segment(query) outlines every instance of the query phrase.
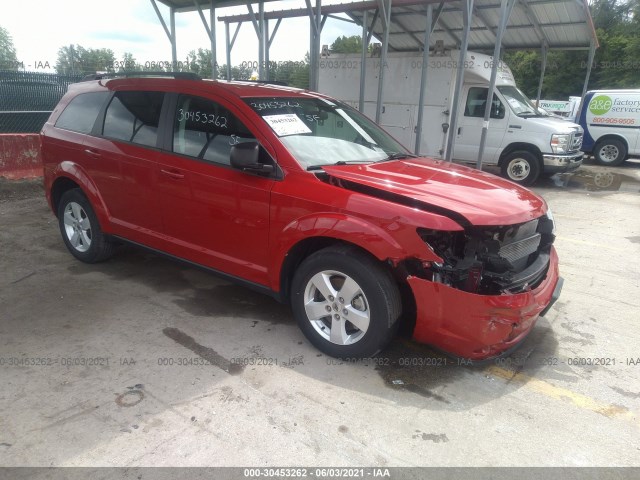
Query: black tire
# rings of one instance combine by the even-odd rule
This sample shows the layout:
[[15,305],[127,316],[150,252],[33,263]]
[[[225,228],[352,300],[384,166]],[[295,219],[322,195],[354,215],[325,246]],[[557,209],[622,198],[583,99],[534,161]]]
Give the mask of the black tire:
[[[292,284],[291,301],[293,312],[300,328],[309,341],[320,351],[330,356],[338,358],[360,358],[374,356],[388,344],[395,334],[402,309],[400,293],[398,287],[390,273],[381,263],[354,247],[348,246],[333,246],[318,251],[304,260],[295,273]],[[332,272],[332,276],[327,276],[337,287],[337,297],[330,301],[323,296],[312,280],[314,276],[321,272]],[[331,308],[331,312],[327,312],[326,318],[313,321],[309,318],[305,306],[305,297],[315,292],[312,302],[318,297],[318,305]],[[345,325],[343,332],[353,332],[347,337],[352,339],[354,343],[346,344],[335,343],[323,335],[330,335],[334,325]],[[340,285],[341,275],[353,280],[363,295],[354,295],[352,301],[339,296],[345,286],[346,280]],[[359,329],[349,321],[348,312],[354,317],[361,313],[369,317],[369,322],[365,331]],[[334,320],[335,314],[341,317],[337,324]],[[346,306],[350,309],[341,309]]]
[[[81,261],[87,263],[95,263],[103,261],[111,257],[114,250],[114,244],[103,233],[94,211],[89,201],[80,189],[76,188],[63,193],[58,206],[58,219],[60,231],[64,242],[71,254]],[[80,222],[76,217],[79,211]],[[73,238],[77,240],[72,243]]]
[[542,170],[539,158],[533,153],[526,151],[515,151],[505,156],[501,163],[501,173],[503,177],[521,185],[528,186],[532,185],[538,178]]
[[617,166],[623,163],[627,157],[627,148],[623,141],[613,138],[607,138],[609,139],[600,140],[597,144],[593,152],[596,162],[601,165],[612,166]]

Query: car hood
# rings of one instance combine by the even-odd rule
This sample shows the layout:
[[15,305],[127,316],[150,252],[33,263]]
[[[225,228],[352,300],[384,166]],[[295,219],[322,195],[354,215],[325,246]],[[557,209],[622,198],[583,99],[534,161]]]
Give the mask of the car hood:
[[368,194],[389,200],[408,201],[419,207],[445,215],[461,223],[476,225],[509,225],[521,223],[540,217],[546,212],[547,206],[543,199],[524,187],[490,174],[447,162],[424,158],[408,159],[361,165],[336,165],[323,167],[324,171],[332,177],[348,182],[344,187],[358,190],[358,185],[367,187],[361,190]]
[[577,131],[582,131],[582,127],[579,125],[563,119],[554,117],[530,117],[525,119],[521,124],[526,126],[527,130],[532,132],[549,133],[550,136],[553,133],[561,134],[570,133]]

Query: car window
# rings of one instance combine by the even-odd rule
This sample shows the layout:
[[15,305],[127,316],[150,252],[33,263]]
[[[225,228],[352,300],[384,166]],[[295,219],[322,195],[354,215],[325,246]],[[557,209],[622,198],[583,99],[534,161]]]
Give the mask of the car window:
[[[465,107],[464,115],[470,117],[475,117],[484,118],[486,101],[489,89],[480,87],[472,87],[469,90]],[[504,106],[494,92],[490,118],[497,119],[502,119],[505,115]]]
[[163,92],[141,91],[123,91],[115,94],[106,111],[103,132],[103,136],[147,146],[156,146],[158,125],[164,97]]
[[244,142],[256,140],[254,136],[243,123],[234,116],[230,111],[213,101],[198,97],[186,95],[181,95],[179,98],[174,121],[173,152],[225,165],[230,165],[230,152],[233,145]]
[[109,94],[108,92],[94,92],[81,94],[72,99],[55,123],[56,127],[81,133],[90,133],[92,130],[97,117],[101,109]]
[[324,98],[299,97],[275,97],[245,98],[244,101],[259,115],[278,137],[283,144],[303,167],[309,168],[340,163],[367,163],[386,160],[391,155],[410,156],[409,152],[377,125],[359,112],[345,104]]

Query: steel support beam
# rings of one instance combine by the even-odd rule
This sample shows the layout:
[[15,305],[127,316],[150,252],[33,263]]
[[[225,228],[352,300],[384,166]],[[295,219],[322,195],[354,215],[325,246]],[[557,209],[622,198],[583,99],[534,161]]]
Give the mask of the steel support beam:
[[501,4],[500,19],[496,36],[496,42],[493,55],[493,60],[489,85],[485,107],[483,123],[476,166],[480,170],[482,169],[483,155],[485,148],[493,102],[493,98],[497,76],[498,68],[501,62],[501,49],[502,39],[514,5],[516,0],[502,0]]
[[267,80],[270,80],[269,64],[270,62],[270,49],[273,42],[276,34],[282,21],[282,18],[278,18],[272,32],[269,31],[269,26],[268,20],[265,19],[265,28],[266,48],[265,53],[266,63],[267,73],[266,71]]
[[[356,20],[344,18],[333,14],[326,14],[325,17],[331,18],[335,20],[347,22],[348,23],[357,24]],[[347,15],[349,15],[348,12]]]
[[208,24],[201,7],[197,0],[192,0],[198,12],[207,34],[210,40],[211,50],[211,58],[212,74],[211,78],[215,80],[217,76],[216,42],[215,39],[215,0],[211,0],[210,11],[210,20],[211,28]]
[[176,46],[175,23],[175,12],[174,8],[170,9],[170,26],[168,27],[157,5],[155,0],[150,0],[151,3],[171,44],[172,58],[172,70],[177,70],[177,53]]
[[270,81],[270,68],[269,64],[270,60],[270,51],[269,30],[269,22],[265,18],[264,23],[264,39],[265,37],[264,44],[264,68],[265,80]]
[[544,46],[548,46],[550,42],[539,21],[537,16],[531,7],[527,0],[520,0],[519,5],[527,18],[534,28],[534,30],[539,40]]
[[416,128],[416,135],[414,153],[419,155],[422,137],[422,128],[424,113],[424,102],[427,83],[429,56],[430,35],[433,28],[433,5],[428,3],[426,19],[423,54],[422,59],[422,67],[420,88],[418,106],[418,116]]
[[[263,81],[265,73],[265,52],[266,48],[265,31],[265,20],[264,3],[260,2],[258,5],[258,13],[256,16],[251,3],[247,3],[247,8],[249,12],[250,19],[254,27],[255,32],[258,38],[258,77]],[[235,34],[234,36],[234,42],[235,40]]]
[[[227,81],[231,81],[231,47],[232,49],[230,38],[230,27],[228,22],[225,22],[225,41],[226,63]],[[242,24],[240,23],[238,26]]]
[[264,3],[265,2],[259,2],[259,16],[258,20],[259,34],[258,32],[259,40],[259,55],[258,76],[260,80],[265,80],[265,52],[266,48],[265,33]]
[[450,120],[447,135],[447,143],[446,147],[445,160],[451,162],[453,157],[453,153],[457,131],[460,96],[464,79],[464,64],[466,59],[473,8],[473,0],[464,0],[462,3],[464,29],[460,48],[455,85],[451,103]]
[[368,50],[368,31],[367,33],[368,25],[368,11],[363,11],[362,32],[362,43],[361,60],[360,75],[359,98],[359,103],[358,108],[361,113],[364,113],[365,95],[366,62]]
[[269,47],[270,47],[273,41],[281,23],[282,19],[283,18],[278,18],[276,22],[275,26],[273,30],[268,37],[268,43]]
[[243,22],[239,22],[236,26],[234,34],[231,39],[230,34],[229,22],[225,22],[226,56],[226,60],[227,80],[231,80],[231,52],[235,43],[237,37],[241,26]]
[[310,34],[309,38],[310,44],[310,57],[309,80],[309,90],[318,91],[319,74],[320,42],[322,26],[321,0],[316,0],[315,11],[311,4],[311,0],[306,0],[307,11],[310,21]]
[[587,70],[583,87],[581,98],[584,98],[588,88],[588,85],[593,64],[595,55],[596,45],[592,39],[589,52],[588,59]]
[[375,9],[373,17],[372,19],[371,26],[367,35],[367,44],[370,44],[374,29],[374,28],[379,16],[379,9]]
[[211,48],[212,79],[216,80],[218,76],[217,73],[217,54],[216,31],[215,6],[215,0],[211,0],[210,9],[210,26]]
[[392,0],[378,0],[382,20],[383,30],[383,37],[382,50],[380,60],[376,109],[376,114],[375,119],[376,123],[380,124],[383,105],[384,75],[387,67],[386,63],[388,51],[389,37],[389,33],[391,25],[391,14]]
[[175,9],[171,7],[170,12],[170,23],[171,35],[172,57],[172,70],[177,70],[177,52],[176,37],[175,14]]
[[536,109],[539,105],[543,84],[546,68],[548,48],[546,45],[543,45],[541,49],[541,54],[542,60],[541,67],[541,71],[538,88],[536,98]]

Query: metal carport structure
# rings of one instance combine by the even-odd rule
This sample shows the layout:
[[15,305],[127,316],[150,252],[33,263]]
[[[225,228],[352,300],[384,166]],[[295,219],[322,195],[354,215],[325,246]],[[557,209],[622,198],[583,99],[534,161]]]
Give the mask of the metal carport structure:
[[[320,36],[326,20],[330,18],[354,23],[362,27],[362,53],[360,91],[360,111],[364,103],[364,75],[369,45],[373,36],[381,40],[376,113],[376,121],[379,121],[384,98],[384,69],[388,51],[407,51],[422,52],[423,57],[419,97],[419,105],[424,105],[424,97],[428,82],[428,62],[430,51],[434,46],[459,49],[458,73],[452,100],[453,105],[458,104],[464,78],[464,61],[468,49],[493,53],[493,58],[500,59],[503,50],[541,49],[542,65],[536,100],[540,99],[546,66],[547,52],[551,49],[588,51],[587,69],[583,89],[583,95],[587,88],[598,40],[586,0],[372,0],[325,4],[320,0],[305,0],[305,8],[265,11],[265,3],[279,0],[267,0],[252,2],[233,0],[158,0],[170,8],[171,30],[167,27],[154,0],[150,0],[160,19],[172,45],[172,55],[175,63],[175,12],[198,11],[211,40],[212,66],[216,64],[215,41],[215,8],[247,5],[247,14],[218,17],[225,25],[227,75],[230,79],[231,50],[242,23],[252,23],[259,40],[259,72],[261,79],[268,72],[269,48],[283,19],[308,16],[310,21],[310,89],[317,89],[320,52]],[[476,167],[481,168],[485,141],[489,124],[491,105],[499,63],[493,62]],[[458,119],[457,109],[452,109],[447,137],[445,159],[451,161]],[[422,109],[420,107],[416,130],[415,152],[419,154],[419,148],[423,126]],[[210,20],[208,25],[203,10],[210,9]],[[272,19],[276,21],[273,31],[269,34],[269,23]],[[231,24],[236,24],[234,36],[229,35]],[[254,11],[253,4],[258,5],[258,12]]]

